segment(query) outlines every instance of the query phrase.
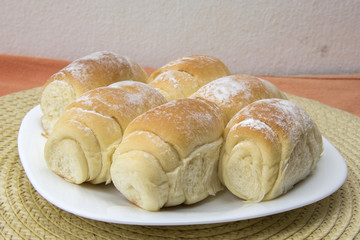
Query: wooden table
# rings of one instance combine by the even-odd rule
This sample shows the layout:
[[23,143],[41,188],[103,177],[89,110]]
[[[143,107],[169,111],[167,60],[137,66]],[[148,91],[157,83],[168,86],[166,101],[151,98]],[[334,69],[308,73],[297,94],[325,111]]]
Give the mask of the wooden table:
[[[273,83],[280,89],[285,92],[295,95],[319,101],[330,106],[344,110],[354,114],[360,117],[360,74],[336,75],[315,75],[281,76],[259,76]],[[30,89],[36,87],[42,86],[49,77],[71,62],[67,61],[54,59],[39,58],[20,56],[4,55],[0,55],[0,96],[23,90]],[[154,70],[151,68],[145,68],[149,75]]]

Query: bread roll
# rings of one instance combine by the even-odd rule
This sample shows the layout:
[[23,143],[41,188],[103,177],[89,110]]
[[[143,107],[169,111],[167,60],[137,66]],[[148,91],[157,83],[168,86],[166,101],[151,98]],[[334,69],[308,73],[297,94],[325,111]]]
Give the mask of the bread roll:
[[276,86],[269,82],[251,75],[238,74],[223,77],[215,80],[203,86],[191,96],[196,97],[200,97],[215,103],[224,110],[228,121],[240,110],[247,105],[257,100],[269,98],[281,98],[286,99],[286,97]]
[[156,211],[165,206],[173,206],[181,204],[193,204],[222,189],[217,174],[218,161],[221,147],[223,142],[222,135],[225,125],[224,113],[214,104],[203,99],[187,98],[173,101],[150,110],[134,119],[126,129],[122,143],[118,147],[113,156],[113,163],[111,167],[111,177],[116,188],[130,201],[142,208],[151,211]]
[[44,154],[47,165],[54,172],[68,181],[73,183],[78,184],[88,181],[95,184],[104,182],[109,183],[111,180],[109,175],[112,154],[122,139],[123,132],[130,121],[142,113],[166,102],[163,96],[153,88],[144,83],[132,81],[123,81],[106,87],[102,87],[91,90],[85,93],[75,101],[68,106],[56,124],[45,145]]
[[132,80],[146,83],[148,76],[142,67],[127,58],[111,52],[104,51],[94,53],[74,61],[64,68],[50,77],[45,84],[42,92],[40,105],[43,115],[41,118],[41,122],[46,133],[49,134],[58,118],[60,117],[66,106],[72,102],[82,94],[92,89],[109,85],[115,82],[126,80]]
[[319,159],[323,149],[322,142],[322,137],[316,125],[305,111],[297,105],[287,100],[279,99],[264,99],[252,103],[240,110],[230,121],[225,128],[224,135],[225,141],[219,168],[219,176],[223,184],[234,194],[240,198],[250,202],[259,202],[265,200],[271,200],[287,192],[297,183],[308,176]]
[[215,57],[204,55],[192,55],[177,59],[154,71],[150,76],[148,80],[149,84],[158,90],[169,101],[176,99],[188,97],[202,86],[218,78],[231,74],[225,64]]

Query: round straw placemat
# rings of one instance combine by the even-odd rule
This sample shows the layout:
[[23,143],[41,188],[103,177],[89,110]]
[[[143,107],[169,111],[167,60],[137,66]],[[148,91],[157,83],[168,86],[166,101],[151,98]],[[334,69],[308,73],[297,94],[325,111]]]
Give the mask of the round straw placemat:
[[28,180],[20,161],[17,149],[17,137],[20,124],[22,119],[29,110],[39,103],[40,88],[15,93],[0,98],[0,237],[7,239],[242,239],[352,239],[360,236],[360,213],[359,209],[360,189],[360,129],[360,118],[351,114],[311,100],[289,95],[290,100],[296,102],[308,112],[318,125],[322,133],[340,152],[347,162],[348,168],[348,176],[346,181],[340,189],[330,196],[316,203],[294,210],[270,216],[241,221],[217,224],[182,226],[137,226],[106,223],[83,218],[64,211],[51,204],[39,195]]

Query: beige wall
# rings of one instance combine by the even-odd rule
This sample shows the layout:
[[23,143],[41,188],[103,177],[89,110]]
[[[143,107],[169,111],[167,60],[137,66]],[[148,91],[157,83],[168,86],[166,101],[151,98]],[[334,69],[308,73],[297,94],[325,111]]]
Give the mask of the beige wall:
[[360,72],[360,0],[241,0],[237,1],[223,0],[171,0],[127,1],[113,0],[53,0],[24,0],[18,1],[0,0],[0,53],[64,59],[71,60],[99,50],[112,50],[129,57],[143,65],[156,68],[178,57],[196,53],[209,54],[220,58],[230,69],[233,73],[270,74],[324,74]]

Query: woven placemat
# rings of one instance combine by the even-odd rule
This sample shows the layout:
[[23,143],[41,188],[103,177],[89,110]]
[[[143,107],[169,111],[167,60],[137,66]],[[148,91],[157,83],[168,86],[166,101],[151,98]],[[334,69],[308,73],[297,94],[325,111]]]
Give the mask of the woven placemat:
[[148,226],[137,226],[106,223],[83,218],[64,211],[47,202],[31,185],[22,167],[17,150],[17,140],[18,130],[22,119],[29,110],[39,103],[40,87],[16,93],[0,97],[0,235],[5,239],[238,239],[242,238],[249,239],[325,239],[352,239],[360,236],[360,211],[359,207],[360,195],[360,129],[360,118],[351,114],[308,99],[293,96],[289,96],[290,99],[305,108],[319,126],[322,133],[341,153],[346,160],[348,167],[348,176],[346,181],[340,189],[330,196],[313,204],[287,212],[266,217],[228,223],[186,226],[168,226],[164,227]]

